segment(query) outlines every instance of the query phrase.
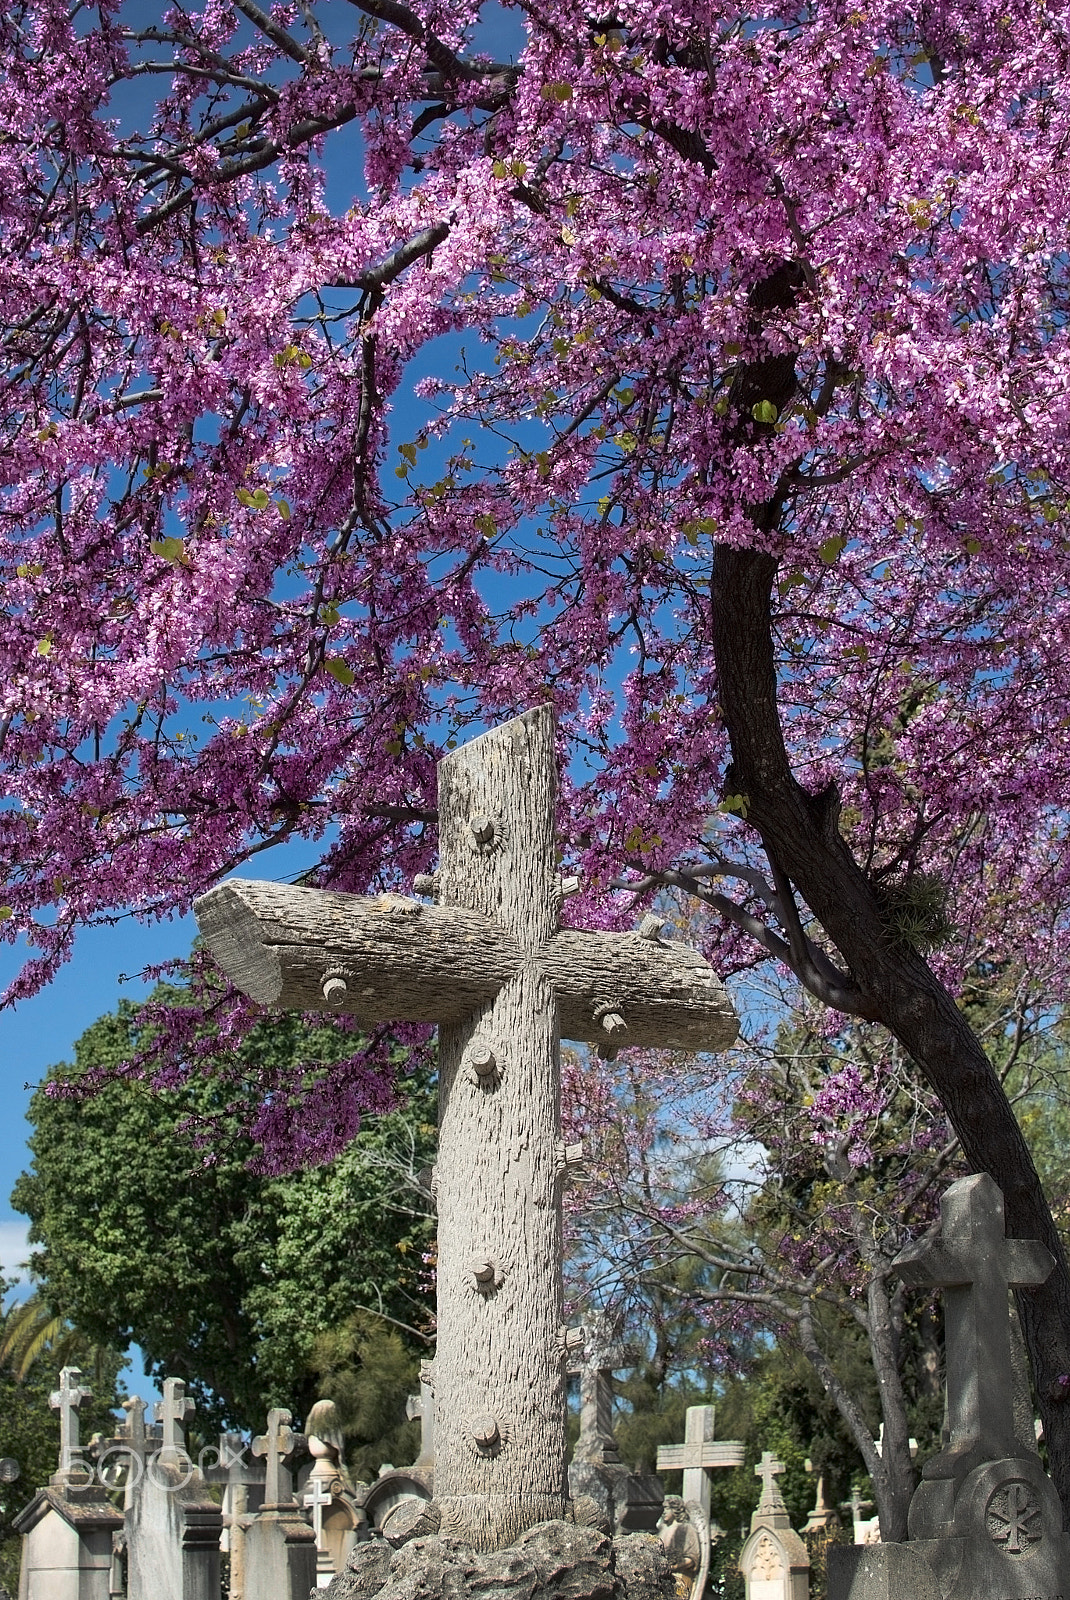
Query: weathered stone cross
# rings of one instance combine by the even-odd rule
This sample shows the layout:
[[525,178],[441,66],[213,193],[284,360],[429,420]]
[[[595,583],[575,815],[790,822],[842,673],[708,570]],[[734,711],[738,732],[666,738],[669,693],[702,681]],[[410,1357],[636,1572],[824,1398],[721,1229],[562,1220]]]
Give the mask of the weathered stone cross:
[[76,1367],[64,1367],[61,1371],[59,1389],[51,1393],[49,1399],[50,1408],[59,1412],[60,1420],[61,1446],[58,1478],[67,1479],[76,1471],[83,1474],[88,1470],[79,1457],[80,1438],[78,1412],[82,1403],[92,1397],[92,1389],[80,1385],[81,1370]]
[[163,1399],[155,1404],[155,1422],[162,1424],[162,1443],[158,1458],[162,1465],[184,1465],[187,1460],[185,1428],[187,1419],[193,1415],[196,1409],[194,1401],[186,1396],[184,1379],[170,1378],[165,1380],[163,1387]]
[[777,1476],[785,1471],[785,1464],[778,1460],[773,1452],[764,1451],[760,1461],[753,1469],[756,1476],[762,1479],[762,1489],[759,1502],[759,1509],[779,1508],[783,1503],[779,1488],[775,1481]]
[[303,1497],[304,1507],[311,1509],[313,1526],[318,1551],[326,1548],[323,1538],[323,1508],[332,1504],[332,1497],[320,1478],[313,1477],[309,1490]]
[[265,1458],[266,1471],[263,1509],[270,1510],[283,1506],[290,1507],[294,1505],[291,1476],[284,1462],[301,1444],[301,1437],[291,1426],[292,1416],[289,1410],[277,1408],[269,1411],[266,1434],[253,1439],[251,1447],[253,1456]]
[[736,1441],[715,1441],[715,1408],[709,1405],[687,1407],[685,1422],[685,1442],[681,1445],[659,1446],[657,1454],[657,1471],[683,1469],[683,1498],[687,1503],[699,1503],[708,1526],[710,1517],[711,1495],[711,1475],[714,1470],[742,1465],[745,1453],[744,1443]]
[[944,1289],[947,1400],[950,1436],[947,1448],[924,1465],[923,1478],[961,1478],[977,1464],[1021,1455],[1014,1414],[1015,1383],[1012,1358],[1009,1289],[1036,1286],[1046,1281],[1055,1264],[1051,1254],[1038,1240],[1006,1239],[1003,1195],[988,1173],[957,1180],[941,1199],[941,1231],[937,1242],[911,1247],[900,1254],[893,1265],[905,1282],[914,1286],[936,1286]]
[[583,1361],[569,1372],[578,1375],[580,1392],[580,1431],[574,1454],[576,1460],[607,1464],[619,1463],[621,1459],[613,1427],[613,1394],[612,1377],[615,1370],[629,1365],[626,1353],[611,1341],[610,1331],[601,1317],[585,1321],[586,1342]]
[[577,1041],[697,1050],[723,1049],[735,1039],[737,1021],[719,980],[698,953],[657,937],[560,929],[558,922],[564,888],[554,866],[555,733],[552,708],[540,707],[456,750],[439,763],[439,864],[433,906],[392,894],[375,899],[268,883],[226,882],[196,903],[198,922],[208,947],[237,987],[265,1006],[353,1013],[365,1023],[406,1020],[439,1024],[438,1341],[432,1376],[436,1409],[435,1492],[444,1530],[488,1550],[508,1544],[533,1523],[563,1515],[567,1499],[565,1460],[565,1364],[576,1333],[563,1327],[561,1272],[561,1189],[567,1160],[560,1129],[559,1034]]

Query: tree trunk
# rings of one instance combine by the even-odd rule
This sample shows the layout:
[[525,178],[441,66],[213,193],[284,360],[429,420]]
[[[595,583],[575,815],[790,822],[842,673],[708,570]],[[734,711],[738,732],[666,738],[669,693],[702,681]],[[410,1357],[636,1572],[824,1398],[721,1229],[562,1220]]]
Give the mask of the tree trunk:
[[1005,1194],[1008,1236],[1040,1239],[1057,1263],[1046,1285],[1017,1295],[1048,1447],[1052,1475],[1066,1511],[1070,1506],[1070,1419],[1064,1375],[1070,1373],[1070,1271],[1030,1153],[995,1071],[951,996],[918,952],[887,932],[871,885],[838,832],[835,795],[807,795],[791,773],[779,718],[771,627],[771,590],[777,567],[775,558],[762,552],[720,546],[715,557],[711,595],[712,625],[719,694],[731,742],[734,767],[728,785],[748,798],[748,821],[758,830],[769,853],[794,884],[835,945],[874,1016],[901,1042],[941,1101],[973,1171],[987,1171]]

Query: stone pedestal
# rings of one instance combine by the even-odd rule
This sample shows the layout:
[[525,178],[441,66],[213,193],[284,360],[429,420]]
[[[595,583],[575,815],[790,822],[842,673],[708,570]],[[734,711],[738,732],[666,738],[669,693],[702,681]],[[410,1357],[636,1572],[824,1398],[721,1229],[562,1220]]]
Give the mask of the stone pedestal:
[[574,1459],[569,1465],[568,1480],[571,1498],[575,1501],[585,1496],[593,1500],[599,1508],[602,1523],[612,1534],[656,1533],[664,1501],[664,1491],[660,1479],[652,1475],[632,1473],[623,1463],[602,1462]]
[[13,1530],[22,1535],[22,1560],[18,1600],[109,1600],[113,1535],[122,1528],[123,1519],[110,1505],[103,1487],[75,1487],[42,1489],[13,1519]]
[[245,1593],[252,1600],[309,1600],[309,1595],[317,1586],[317,1551],[314,1531],[295,1505],[291,1508],[269,1509],[248,1521],[244,1549],[245,1571]]
[[223,1522],[221,1507],[210,1498],[205,1481],[189,1460],[168,1462],[162,1453],[149,1461],[144,1477],[130,1495],[125,1515],[128,1562],[128,1600],[221,1600],[220,1544]]

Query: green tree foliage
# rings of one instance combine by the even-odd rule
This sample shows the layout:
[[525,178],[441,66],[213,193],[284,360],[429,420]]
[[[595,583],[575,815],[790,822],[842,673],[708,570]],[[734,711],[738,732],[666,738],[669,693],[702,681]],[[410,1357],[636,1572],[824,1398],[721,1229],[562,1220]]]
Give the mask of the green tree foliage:
[[338,1406],[347,1443],[347,1461],[354,1476],[367,1482],[375,1478],[385,1463],[401,1465],[414,1461],[420,1449],[420,1421],[406,1420],[405,1401],[419,1386],[419,1355],[384,1320],[359,1311],[341,1326],[319,1335],[314,1343],[310,1363],[317,1380],[317,1393]]
[[[17,1181],[12,1203],[31,1219],[32,1266],[48,1304],[92,1338],[122,1350],[139,1345],[151,1376],[182,1376],[197,1399],[199,1426],[261,1427],[267,1407],[283,1403],[301,1417],[317,1396],[312,1354],[317,1338],[365,1306],[408,1327],[426,1325],[430,1316],[425,1255],[434,1230],[415,1184],[418,1172],[433,1158],[435,1115],[431,1085],[423,1074],[402,1081],[406,1101],[394,1112],[367,1118],[359,1134],[334,1162],[283,1179],[252,1170],[255,1148],[238,1127],[250,1108],[205,1076],[175,1089],[154,1089],[140,1077],[114,1075],[100,1092],[85,1100],[63,1093],[100,1067],[113,1070],[137,1049],[134,1008],[125,1004],[93,1024],[75,1045],[75,1062],[55,1067],[31,1103],[33,1164]],[[329,1063],[350,1051],[353,1037],[289,1017],[262,1022],[246,1047],[250,1061]],[[197,1134],[209,1121],[213,1130],[210,1160]]]

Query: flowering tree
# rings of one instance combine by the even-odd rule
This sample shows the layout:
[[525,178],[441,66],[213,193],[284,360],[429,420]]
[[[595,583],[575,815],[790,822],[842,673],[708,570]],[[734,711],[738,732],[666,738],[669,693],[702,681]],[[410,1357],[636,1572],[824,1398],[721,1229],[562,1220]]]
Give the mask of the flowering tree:
[[[638,896],[672,881],[717,911],[706,938],[725,965],[772,955],[834,1011],[887,1025],[939,1094],[969,1164],[990,1170],[1005,1192],[1011,1231],[1043,1239],[1059,1260],[1049,1284],[1021,1301],[1056,1478],[1070,1505],[1070,1276],[1027,1148],[988,1060],[953,999],[960,971],[980,953],[1058,956],[1065,939],[1067,527],[1067,35],[1061,13],[1018,0],[883,0],[750,10],[698,0],[631,0],[591,18],[563,0],[517,0],[524,40],[513,64],[482,54],[478,0],[351,0],[351,27],[326,5],[210,1],[143,27],[113,1],[15,0],[0,20],[6,76],[0,119],[3,492],[0,511],[3,929],[37,948],[7,999],[45,983],[84,922],[167,914],[259,849],[289,837],[321,842],[314,881],[349,890],[404,880],[431,862],[434,756],[465,726],[553,696],[563,734],[562,849],[585,880],[581,917],[620,924]],[[457,378],[418,386],[423,411],[401,404],[417,354],[431,367],[445,338]],[[378,1078],[364,1055],[343,1080],[351,1104]],[[352,171],[341,206],[327,203],[340,166]]]
[[[653,1304],[701,1329],[708,1352],[735,1358],[744,1337],[770,1333],[805,1356],[852,1439],[872,1481],[884,1539],[906,1539],[908,1507],[917,1479],[910,1452],[910,1433],[939,1435],[942,1390],[938,1330],[931,1302],[908,1293],[893,1268],[897,1254],[939,1224],[939,1195],[962,1171],[960,1146],[932,1094],[924,1090],[897,1043],[872,1023],[852,1021],[831,1036],[824,1016],[812,1002],[797,1007],[769,1040],[759,1033],[746,1047],[746,1067],[728,1082],[698,1089],[688,1063],[669,1054],[629,1052],[613,1065],[568,1060],[565,1077],[566,1132],[592,1152],[585,1183],[569,1197],[572,1293],[582,1302],[597,1300],[648,1326]],[[1003,1084],[1035,1135],[1041,1122],[1065,1116],[1063,1020],[1052,1013],[1029,974],[974,973],[961,998]],[[868,1350],[884,1432],[876,1443],[870,1382],[860,1390],[856,1348],[860,1334]],[[1052,1188],[1061,1197],[1066,1183],[1065,1164]]]

